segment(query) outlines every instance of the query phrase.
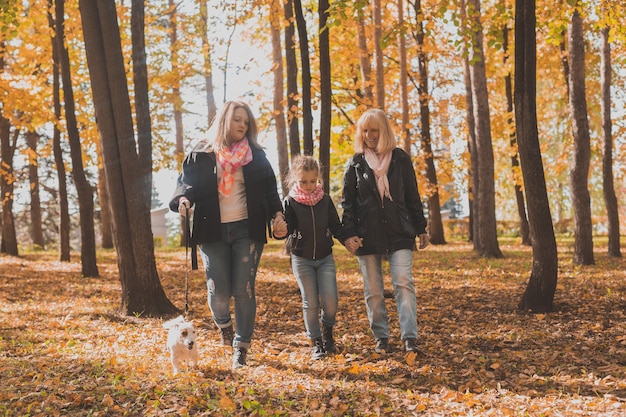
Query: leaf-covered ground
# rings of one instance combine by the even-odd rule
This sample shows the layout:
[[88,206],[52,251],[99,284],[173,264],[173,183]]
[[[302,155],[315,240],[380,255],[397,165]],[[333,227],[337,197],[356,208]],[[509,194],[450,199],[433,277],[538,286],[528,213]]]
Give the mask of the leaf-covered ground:
[[[356,260],[342,248],[336,248],[340,304],[336,333],[341,353],[313,364],[303,324],[299,291],[279,242],[267,245],[257,280],[258,320],[248,367],[231,372],[231,349],[221,346],[206,303],[206,289],[202,271],[189,272],[189,316],[199,331],[200,367],[173,376],[168,360],[162,319],[120,316],[116,311],[121,295],[114,252],[103,253],[99,261],[101,279],[82,279],[78,255],[69,263],[57,263],[55,253],[30,253],[18,258],[0,256],[0,416],[244,415],[335,416],[417,415],[432,416],[619,416],[626,415],[626,260],[607,258],[605,247],[596,244],[596,267],[573,267],[571,245],[561,243],[559,280],[554,312],[538,315],[521,312],[516,308],[529,276],[532,250],[512,243],[501,243],[505,259],[489,260],[477,258],[467,243],[454,243],[421,251],[414,256],[421,355],[405,357],[401,350],[394,300],[388,299],[395,352],[383,358],[373,353],[373,339],[369,330]],[[169,298],[184,308],[185,251],[181,249],[156,253],[160,276]]]

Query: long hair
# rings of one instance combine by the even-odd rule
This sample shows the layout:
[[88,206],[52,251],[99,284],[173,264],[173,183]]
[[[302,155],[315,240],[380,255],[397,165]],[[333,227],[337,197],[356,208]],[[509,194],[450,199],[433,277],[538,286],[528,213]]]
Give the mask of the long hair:
[[322,174],[320,166],[318,162],[314,157],[306,155],[297,155],[292,158],[291,167],[287,179],[287,185],[290,190],[293,186],[293,185],[297,183],[300,176],[301,172],[317,171],[318,175],[318,180],[321,185],[322,183]]
[[358,120],[356,126],[356,132],[354,146],[356,152],[360,153],[364,152],[364,139],[363,130],[370,128],[377,128],[379,131],[379,140],[377,146],[376,153],[383,154],[390,152],[397,146],[395,137],[389,120],[383,110],[377,109],[370,109],[365,111]]
[[231,143],[230,132],[230,127],[236,110],[242,108],[246,111],[249,122],[246,136],[250,145],[256,148],[261,148],[257,141],[258,131],[256,120],[248,104],[240,101],[227,101],[222,108],[216,119],[213,121],[217,123],[216,132],[212,139],[213,149],[217,151],[230,147]]

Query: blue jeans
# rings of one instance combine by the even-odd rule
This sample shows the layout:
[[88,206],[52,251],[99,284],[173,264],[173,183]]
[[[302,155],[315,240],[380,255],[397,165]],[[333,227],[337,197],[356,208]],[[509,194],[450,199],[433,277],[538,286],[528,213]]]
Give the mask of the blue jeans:
[[235,334],[233,346],[249,348],[254,328],[256,313],[255,282],[258,266],[264,244],[249,239],[248,232],[247,220],[221,224],[222,241],[218,242],[199,245],[206,275],[208,292],[208,303],[212,313],[215,324],[221,329],[232,325],[230,306],[231,297],[234,297],[235,315]]
[[302,306],[305,326],[308,338],[316,339],[321,337],[320,320],[320,307],[321,309],[321,324],[331,327],[335,325],[336,321],[335,317],[338,309],[338,298],[335,263],[332,253],[323,259],[313,260],[291,254],[292,268],[300,289],[302,300]]
[[[414,282],[412,275],[412,251],[408,249],[394,251],[388,256],[396,306],[398,313],[402,341],[410,338],[417,339],[416,300]],[[370,327],[376,339],[386,338],[390,336],[388,319],[383,290],[384,290],[382,270],[382,254],[358,256],[358,259],[364,283],[364,294]]]

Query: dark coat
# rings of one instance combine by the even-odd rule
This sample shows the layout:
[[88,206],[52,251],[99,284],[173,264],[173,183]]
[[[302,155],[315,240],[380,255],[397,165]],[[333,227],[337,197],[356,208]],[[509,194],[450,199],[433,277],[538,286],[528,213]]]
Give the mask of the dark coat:
[[288,236],[291,235],[294,243],[290,251],[295,255],[309,259],[321,259],[332,254],[333,236],[343,242],[348,236],[343,235],[343,228],[334,204],[330,196],[326,194],[316,205],[312,206],[299,203],[291,197],[285,198],[285,217],[288,227]]
[[[188,154],[183,162],[183,168],[177,179],[177,186],[169,205],[171,211],[178,212],[179,198],[184,195],[194,207],[193,216],[193,226],[190,237],[190,246],[194,247],[199,244],[217,242],[221,240],[221,220],[219,204],[218,185],[215,153],[209,150],[206,143],[201,143]],[[248,213],[248,224],[249,238],[257,242],[266,243],[271,219],[276,212],[282,212],[282,205],[278,194],[275,174],[263,150],[251,145],[253,160],[243,167]]]
[[367,163],[363,153],[355,154],[348,163],[344,174],[342,203],[344,228],[347,236],[360,236],[363,240],[363,246],[357,250],[356,255],[385,254],[401,249],[415,249],[415,236],[425,233],[427,223],[423,213],[423,208],[418,189],[415,173],[411,159],[402,149],[397,148],[392,151],[392,158],[388,172],[391,201],[386,197],[381,200],[377,187],[374,173]]

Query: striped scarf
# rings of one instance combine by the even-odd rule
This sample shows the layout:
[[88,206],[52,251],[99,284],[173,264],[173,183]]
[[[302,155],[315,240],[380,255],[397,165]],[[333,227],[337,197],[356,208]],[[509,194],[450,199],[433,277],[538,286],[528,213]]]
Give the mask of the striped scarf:
[[297,202],[309,206],[314,206],[323,198],[324,194],[322,187],[318,184],[313,192],[309,193],[305,193],[297,184],[294,184],[289,192],[289,196],[293,198]]

